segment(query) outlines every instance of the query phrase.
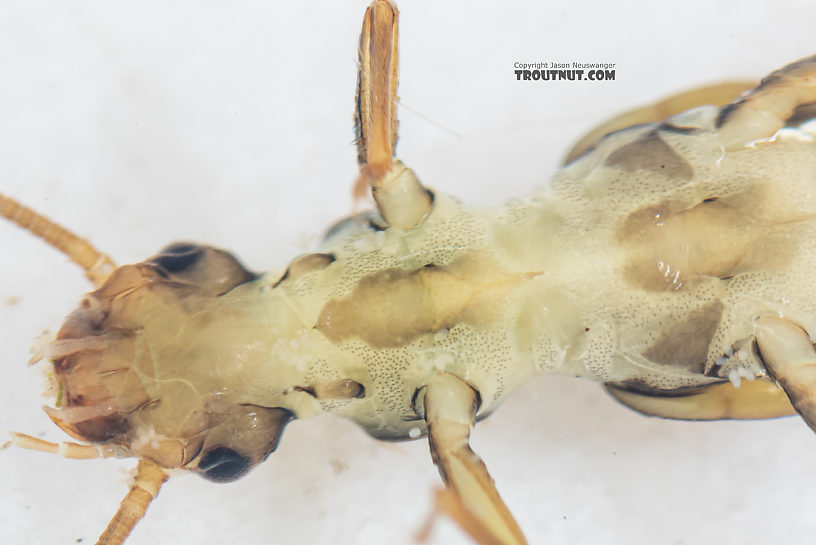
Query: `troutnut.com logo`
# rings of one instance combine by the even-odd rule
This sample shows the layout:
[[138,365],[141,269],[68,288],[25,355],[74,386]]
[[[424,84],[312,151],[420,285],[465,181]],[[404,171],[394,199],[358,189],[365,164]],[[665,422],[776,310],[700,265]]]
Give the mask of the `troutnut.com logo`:
[[517,81],[614,81],[616,76],[615,63],[547,62],[538,62],[532,63],[514,62],[514,71]]

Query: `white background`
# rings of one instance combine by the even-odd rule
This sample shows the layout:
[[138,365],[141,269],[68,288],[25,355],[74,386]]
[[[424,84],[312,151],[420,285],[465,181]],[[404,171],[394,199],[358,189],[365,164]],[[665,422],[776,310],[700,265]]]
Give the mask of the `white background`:
[[[256,271],[280,266],[312,245],[323,228],[351,210],[350,188],[356,173],[351,127],[357,38],[363,2],[111,2],[34,0],[0,9],[0,189],[87,237],[122,264],[143,259],[174,239],[194,239],[229,248]],[[755,78],[811,52],[815,11],[810,2],[614,2],[442,2],[403,1],[401,86],[402,108],[399,154],[428,185],[481,205],[495,203],[546,183],[572,140],[607,116],[693,86],[730,78]],[[475,431],[474,442],[532,544],[810,544],[816,532],[816,439],[798,419],[748,423],[678,423],[643,417],[615,404],[596,384],[545,376],[516,395]],[[396,445],[375,443],[349,422],[329,417],[291,424],[275,454],[255,472],[235,484],[217,486],[191,475],[171,480],[131,537],[130,544],[408,544],[430,509],[431,490],[439,482],[423,441]],[[52,333],[89,285],[65,258],[11,225],[0,224],[0,435],[14,429],[58,441],[67,438],[41,413],[40,370],[25,367],[32,341],[47,327]],[[74,461],[10,448],[0,453],[0,543],[93,543],[125,493],[127,461]],[[616,62],[615,82],[516,82],[512,63],[540,61]],[[450,523],[440,524],[432,543],[470,543]]]

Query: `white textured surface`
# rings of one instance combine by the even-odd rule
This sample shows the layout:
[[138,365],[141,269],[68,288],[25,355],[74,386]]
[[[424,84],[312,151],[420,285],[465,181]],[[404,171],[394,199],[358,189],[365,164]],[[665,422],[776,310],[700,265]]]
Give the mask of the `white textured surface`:
[[[0,189],[77,231],[122,262],[140,260],[174,239],[195,239],[230,248],[255,270],[282,265],[327,225],[350,210],[349,189],[356,172],[350,129],[356,41],[363,2],[273,3],[151,2],[137,4],[37,1],[4,6],[0,24]],[[457,138],[403,108],[399,154],[430,185],[485,205],[545,184],[570,142],[593,124],[614,113],[687,87],[731,77],[757,77],[809,53],[815,9],[805,1],[763,3],[691,1],[663,12],[660,2],[592,3],[498,2],[490,6],[413,0],[403,3],[401,94],[405,105],[457,133]],[[816,440],[798,419],[750,423],[680,423],[644,418],[616,405],[595,384],[545,377],[518,394],[476,430],[475,443],[532,543],[567,544],[811,543],[815,529]],[[277,453],[250,476],[232,485],[215,485],[192,476],[171,480],[129,543],[407,544],[429,509],[430,490],[438,482],[423,441],[393,446],[374,443],[348,422],[325,418],[291,424]],[[9,225],[0,225],[0,340],[2,364],[0,431],[18,430],[60,441],[64,436],[42,415],[38,369],[26,369],[27,349],[44,327],[55,328],[87,287],[78,271],[53,251]],[[11,448],[0,453],[0,542],[54,544],[94,541],[126,490],[124,471],[132,462],[66,460]],[[617,62],[616,82],[521,83],[514,80],[512,62],[536,60]],[[447,522],[436,529],[434,543],[469,543]]]

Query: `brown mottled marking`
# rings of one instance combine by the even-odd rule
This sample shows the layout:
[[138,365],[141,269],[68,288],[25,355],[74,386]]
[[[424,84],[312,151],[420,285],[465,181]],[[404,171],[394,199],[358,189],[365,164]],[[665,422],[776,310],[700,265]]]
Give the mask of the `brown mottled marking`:
[[790,117],[785,120],[785,126],[790,127],[795,127],[803,123],[816,118],[816,103],[811,103],[809,104],[804,104],[796,107]]
[[686,315],[683,320],[669,324],[661,331],[657,342],[644,352],[643,356],[652,361],[666,365],[683,368],[696,373],[703,373],[705,369],[709,347],[721,317],[724,305],[719,301],[714,301]]
[[618,166],[629,172],[641,170],[675,179],[679,182],[691,179],[693,175],[693,170],[687,161],[673,150],[660,136],[655,129],[626,145],[620,147],[607,157],[606,164],[610,166]]
[[450,272],[455,265],[445,268],[429,265],[417,270],[387,269],[364,277],[347,297],[329,300],[321,310],[316,327],[334,343],[352,339],[360,339],[377,348],[399,347],[408,344],[424,334],[432,334],[443,329],[449,329],[457,323],[474,323],[488,319],[492,314],[490,302],[491,296],[502,293],[531,275],[494,275],[489,279],[460,276]]
[[762,232],[751,216],[741,210],[715,199],[706,199],[695,206],[683,210],[678,203],[669,201],[637,210],[626,217],[616,232],[616,240],[626,248],[627,261],[624,270],[624,277],[631,283],[652,291],[678,290],[683,288],[696,277],[703,275],[725,278],[733,275],[736,268],[749,252]]

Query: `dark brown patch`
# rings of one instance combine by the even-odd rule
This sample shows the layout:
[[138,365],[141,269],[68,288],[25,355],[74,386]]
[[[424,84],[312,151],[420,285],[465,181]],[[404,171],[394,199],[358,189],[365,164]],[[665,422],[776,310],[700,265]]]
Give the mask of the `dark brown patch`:
[[683,127],[677,126],[667,122],[663,122],[658,126],[658,130],[668,133],[686,135],[691,135],[696,134],[701,132],[701,129],[694,127]]
[[198,469],[201,475],[209,480],[216,482],[231,482],[237,480],[248,472],[253,466],[251,459],[235,450],[224,446],[219,446],[209,450],[203,454],[199,462]]
[[183,242],[172,244],[164,249],[157,255],[145,261],[144,265],[152,266],[156,274],[169,281],[194,286],[206,294],[216,296],[222,295],[239,285],[254,280],[258,276],[249,270],[234,256],[229,252],[213,247]]
[[651,291],[663,291],[684,289],[696,278],[707,276],[727,278],[740,271],[740,265],[750,253],[761,233],[750,216],[717,196],[706,198],[693,207],[687,207],[681,202],[667,201],[639,209],[628,215],[616,231],[616,240],[627,248],[628,259],[624,267],[625,278],[629,282]]
[[643,356],[656,363],[685,369],[693,373],[703,374],[705,368],[710,344],[721,318],[723,307],[722,303],[715,301],[692,312],[683,320],[669,325],[663,329],[657,342],[644,352]]
[[726,105],[721,108],[717,117],[715,125],[718,130],[724,125],[737,109],[739,109],[746,101],[746,99],[741,99],[734,102],[730,103]]
[[737,110],[741,109],[743,105],[753,100],[755,95],[768,88],[784,82],[784,78],[779,74],[786,69],[782,69],[774,72],[761,80],[761,82],[756,87],[740,98],[722,107],[718,115],[715,125],[718,129],[722,127]]
[[405,346],[423,335],[451,328],[459,323],[483,323],[495,318],[497,307],[507,291],[536,274],[503,274],[494,270],[487,271],[478,263],[464,259],[444,267],[429,264],[415,270],[389,269],[373,273],[361,279],[352,292],[343,298],[330,300],[322,308],[315,327],[334,343],[352,339],[360,339],[375,347],[382,348]]
[[[790,115],[784,121],[784,127],[795,127],[816,117],[816,103],[805,103],[797,106]],[[721,128],[738,109],[751,100],[752,96],[750,94],[748,97],[722,107],[716,121],[716,128]]]
[[695,396],[716,385],[727,381],[695,386],[684,386],[679,388],[667,389],[663,389],[650,385],[639,379],[633,379],[624,381],[611,382],[603,384],[610,390],[617,390],[636,394],[644,396],[660,398],[679,398]]
[[805,122],[816,118],[816,103],[809,103],[805,104],[802,104],[796,107],[792,115],[788,117],[785,123],[785,126],[790,127],[795,127]]
[[[423,334],[435,332],[453,325],[466,302],[472,295],[472,290],[448,272],[436,267],[424,267],[413,271],[390,269],[371,274],[361,279],[354,291],[344,298],[331,300],[325,304],[318,318],[317,329],[334,342],[357,337],[377,347],[398,347],[409,343]],[[447,289],[447,294],[440,293],[440,289]],[[456,297],[460,291],[464,297]]]
[[129,429],[126,415],[119,413],[92,418],[78,422],[68,422],[61,419],[55,414],[49,413],[49,418],[59,427],[71,436],[83,441],[95,443],[127,444],[126,436]]
[[661,138],[656,130],[652,130],[630,143],[619,148],[607,157],[605,165],[619,167],[629,172],[643,170],[656,173],[679,180],[690,180],[694,173],[688,162],[679,155]]
[[199,245],[191,243],[180,242],[174,243],[162,249],[157,256],[153,257],[149,261],[158,265],[169,273],[179,273],[192,266],[201,258],[204,252],[204,248]]

